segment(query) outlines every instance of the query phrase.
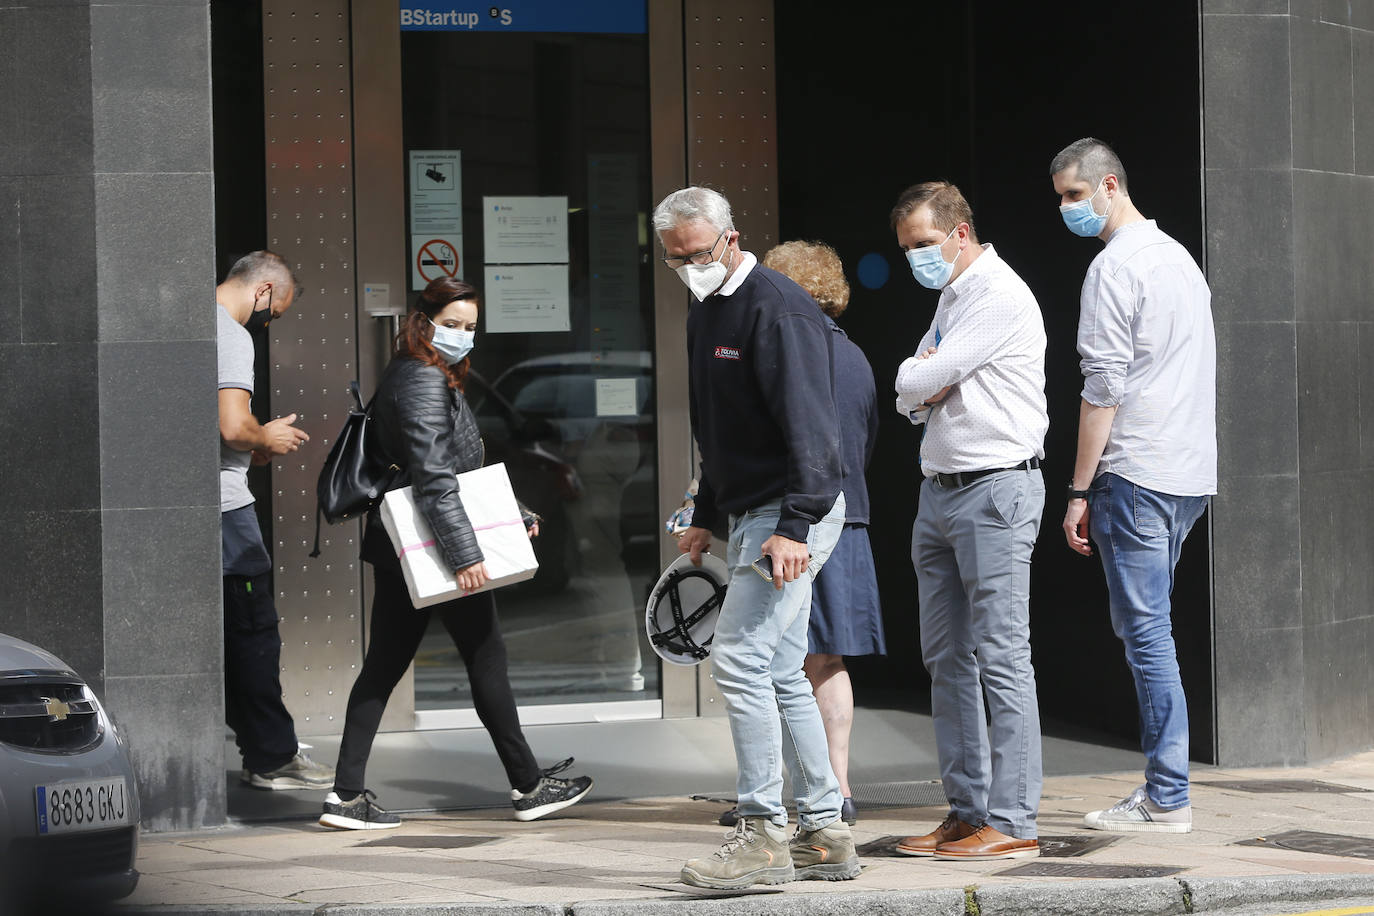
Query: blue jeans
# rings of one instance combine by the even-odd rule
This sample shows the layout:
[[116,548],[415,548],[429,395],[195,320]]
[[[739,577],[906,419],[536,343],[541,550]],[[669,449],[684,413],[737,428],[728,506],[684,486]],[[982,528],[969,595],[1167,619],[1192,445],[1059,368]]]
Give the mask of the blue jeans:
[[1114,632],[1123,641],[1126,659],[1134,679],[1139,707],[1141,748],[1146,758],[1147,796],[1162,809],[1173,810],[1189,804],[1189,734],[1188,715],[1171,627],[1171,594],[1174,583],[1174,572],[1185,538],[1210,501],[1208,496],[1179,497],[1157,492],[1135,484],[1113,473],[1101,474],[1091,485],[1090,532],[1102,561],[1109,593],[1110,611]]
[[1037,692],[1029,642],[1029,588],[1031,556],[1043,513],[1045,490],[1040,470],[1001,471],[958,487],[943,488],[932,478],[922,484],[911,553],[918,581],[920,633],[923,660],[932,680],[931,703],[943,786],[952,811],[963,823],[985,825],[1022,840],[1035,838],[1042,785],[1042,754]]
[[807,650],[812,581],[833,549],[845,522],[845,507],[842,493],[824,520],[810,528],[807,542],[811,559],[807,573],[778,590],[750,567],[764,542],[773,534],[779,519],[780,501],[772,501],[731,519],[727,557],[731,577],[710,650],[715,679],[724,698],[737,761],[738,810],[741,816],[764,817],[785,828],[788,816],[782,801],[782,765],[789,768],[800,825],[807,830],[821,829],[839,818],[842,796],[830,764],[825,731],[803,664]]

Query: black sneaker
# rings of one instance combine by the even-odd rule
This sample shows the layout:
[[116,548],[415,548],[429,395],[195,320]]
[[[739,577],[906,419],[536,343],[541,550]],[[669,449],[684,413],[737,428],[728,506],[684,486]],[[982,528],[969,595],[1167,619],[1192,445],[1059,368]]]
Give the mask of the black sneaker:
[[366,790],[349,802],[343,802],[336,792],[331,791],[324,800],[323,811],[318,823],[323,826],[339,829],[352,829],[359,830],[395,828],[401,824],[400,819],[379,806],[373,800],[377,797],[370,790]]
[[541,772],[541,779],[531,791],[522,793],[515,789],[511,789],[511,797],[515,811],[514,817],[520,821],[531,821],[575,804],[588,794],[594,783],[590,777],[582,776],[567,780],[556,778],[552,775],[561,772],[571,766],[575,758],[571,757]]
[[739,819],[738,807],[733,807],[725,811],[718,817],[718,822],[721,826],[734,827]]

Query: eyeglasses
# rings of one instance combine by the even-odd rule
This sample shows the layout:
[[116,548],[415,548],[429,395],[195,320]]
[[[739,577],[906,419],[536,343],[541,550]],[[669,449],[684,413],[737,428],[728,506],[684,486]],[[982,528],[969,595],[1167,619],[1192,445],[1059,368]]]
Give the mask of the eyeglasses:
[[703,265],[710,263],[715,260],[714,250],[724,236],[731,230],[725,228],[713,243],[711,247],[686,256],[665,256],[660,259],[669,268],[675,270],[689,263]]

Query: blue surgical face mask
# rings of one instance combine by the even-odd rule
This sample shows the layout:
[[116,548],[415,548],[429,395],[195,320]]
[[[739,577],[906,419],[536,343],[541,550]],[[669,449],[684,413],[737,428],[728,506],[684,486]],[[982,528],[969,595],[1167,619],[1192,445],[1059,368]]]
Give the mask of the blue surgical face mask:
[[1077,236],[1091,238],[1100,235],[1107,222],[1111,204],[1109,198],[1107,212],[1097,215],[1091,203],[1103,188],[1105,179],[1103,179],[1090,198],[1060,207],[1061,215],[1068,229]]
[[933,290],[941,290],[947,285],[951,277],[958,257],[957,252],[955,261],[945,261],[942,250],[943,246],[957,230],[957,225],[939,245],[910,249],[905,253],[914,277],[923,287]]
[[441,326],[431,322],[434,326],[432,345],[449,364],[455,364],[467,356],[474,346],[475,338],[475,332]]

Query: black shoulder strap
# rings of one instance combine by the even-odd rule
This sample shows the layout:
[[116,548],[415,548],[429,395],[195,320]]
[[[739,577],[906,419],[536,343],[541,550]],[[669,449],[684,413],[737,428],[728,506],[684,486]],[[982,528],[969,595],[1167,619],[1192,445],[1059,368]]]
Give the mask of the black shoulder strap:
[[317,506],[314,545],[312,552],[307,555],[311,558],[315,558],[320,556],[320,537],[322,517],[322,510],[317,496]]

